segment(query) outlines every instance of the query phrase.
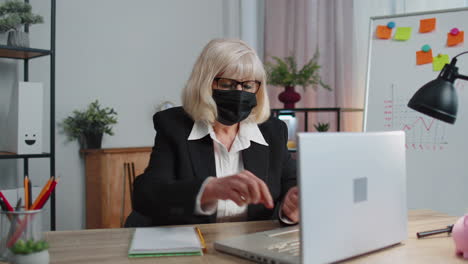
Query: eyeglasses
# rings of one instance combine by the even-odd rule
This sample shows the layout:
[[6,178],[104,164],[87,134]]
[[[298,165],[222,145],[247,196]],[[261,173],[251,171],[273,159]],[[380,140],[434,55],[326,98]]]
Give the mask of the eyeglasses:
[[238,85],[241,85],[243,91],[251,93],[257,93],[261,85],[261,81],[255,81],[251,80],[242,82],[240,82],[236,80],[225,78],[215,78],[214,81],[216,81],[216,89],[223,90],[236,90]]

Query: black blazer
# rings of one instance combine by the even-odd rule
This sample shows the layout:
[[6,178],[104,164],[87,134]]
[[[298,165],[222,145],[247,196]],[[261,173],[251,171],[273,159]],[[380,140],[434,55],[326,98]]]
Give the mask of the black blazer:
[[[134,185],[133,209],[139,213],[152,218],[152,225],[166,225],[212,223],[216,221],[216,214],[209,216],[194,215],[196,197],[204,180],[210,176],[216,176],[213,142],[209,135],[199,140],[187,140],[193,126],[194,122],[180,106],[156,113],[153,117],[154,127],[157,132],[154,145],[148,166],[143,174],[136,178]],[[250,171],[265,182],[269,189],[275,204],[275,209],[268,209],[261,204],[248,206],[247,213],[248,220],[264,220],[276,218],[278,214],[278,207],[287,191],[296,184],[296,166],[287,149],[287,128],[283,121],[271,118],[259,126],[260,130],[269,147],[252,142],[250,147],[242,151],[244,168]]]

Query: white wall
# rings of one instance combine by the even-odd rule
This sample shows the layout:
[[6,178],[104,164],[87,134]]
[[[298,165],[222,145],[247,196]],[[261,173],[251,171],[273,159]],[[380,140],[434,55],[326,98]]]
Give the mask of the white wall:
[[[143,0],[135,1],[57,1],[56,54],[56,118],[57,124],[75,109],[82,109],[94,99],[99,99],[104,106],[114,107],[118,113],[119,122],[115,127],[115,136],[104,138],[103,147],[152,146],[154,134],[151,118],[158,105],[167,100],[179,104],[181,90],[202,47],[211,39],[217,37],[241,38],[254,45],[262,54],[263,22],[263,0],[242,3],[238,0],[158,1]],[[61,180],[57,193],[57,229],[79,229],[84,227],[85,212],[84,203],[84,165],[76,142],[68,142],[57,126],[56,141],[56,174]],[[14,60],[0,60],[0,126],[4,125],[9,105],[8,101],[18,79],[22,79],[22,63]],[[44,82],[44,151],[49,151],[49,115],[50,57],[30,60],[30,81]],[[45,24],[31,27],[31,47],[50,49],[50,1],[32,1],[33,11],[44,16]],[[20,187],[22,180],[22,161],[0,160],[0,189]],[[49,176],[49,159],[31,159],[30,164],[30,174],[35,185],[42,186]]]
[[[60,122],[74,110],[84,108],[92,101],[98,98],[103,106],[113,107],[118,113],[118,123],[114,128],[115,136],[104,136],[103,148],[143,146],[152,146],[155,135],[151,118],[159,104],[167,100],[180,104],[180,93],[202,48],[210,39],[218,37],[240,37],[241,5],[240,0],[164,0],[159,1],[147,0],[130,1],[126,0],[88,0],[72,1],[57,1],[56,52],[56,122]],[[57,189],[57,230],[85,228],[85,189],[84,166],[77,142],[68,142],[57,126],[56,137],[56,176],[62,177]],[[31,60],[30,80],[43,82],[46,92],[44,96],[45,113],[44,124],[44,151],[49,151],[49,57]],[[44,16],[45,24],[31,27],[31,46],[48,49],[50,41],[50,2],[32,0],[33,10]],[[22,63],[0,59],[0,99],[7,95],[14,89],[14,83],[22,73]],[[10,188],[21,185],[21,162],[0,161],[0,189]],[[34,184],[42,186],[49,174],[48,159],[31,160],[30,171]],[[0,124],[9,104],[0,100]],[[261,8],[263,1],[258,0]]]
[[[161,102],[168,100],[180,105],[180,93],[195,61],[202,48],[210,39],[223,36],[223,2],[214,0],[190,1],[179,0],[163,1],[141,0],[137,1],[111,0],[83,0],[79,1],[59,1],[57,8],[57,101],[57,120],[62,120],[75,109],[82,108],[94,99],[99,99],[103,105],[114,107],[118,114],[118,123],[115,127],[115,136],[104,136],[103,147],[152,146],[155,135],[152,122],[152,116]],[[63,135],[57,133],[57,175],[62,175],[63,181],[58,189],[57,210],[57,229],[76,229],[83,228],[85,222],[84,169],[76,142],[66,143]]]

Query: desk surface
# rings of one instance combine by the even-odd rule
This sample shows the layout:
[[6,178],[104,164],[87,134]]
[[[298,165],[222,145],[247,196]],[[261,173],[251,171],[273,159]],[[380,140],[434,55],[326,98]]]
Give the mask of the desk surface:
[[[261,221],[257,222],[247,222],[212,224],[199,225],[208,244],[208,252],[205,256],[128,259],[127,253],[130,240],[134,229],[111,229],[46,232],[46,238],[50,243],[51,263],[65,263],[69,264],[80,263],[111,263],[115,264],[132,263],[225,263],[250,263],[239,258],[218,252],[213,247],[213,242],[216,240],[253,232],[269,230],[280,226],[276,221]],[[468,263],[455,256],[453,239],[444,234],[417,240],[415,232],[442,228],[455,222],[458,217],[454,217],[426,210],[409,211],[409,219],[408,226],[409,236],[405,243],[349,260],[345,263],[410,263],[414,264],[421,263]]]

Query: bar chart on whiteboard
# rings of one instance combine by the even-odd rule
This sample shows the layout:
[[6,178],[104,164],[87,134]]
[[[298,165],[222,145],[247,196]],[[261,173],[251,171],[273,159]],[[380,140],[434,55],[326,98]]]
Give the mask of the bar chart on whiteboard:
[[444,149],[448,143],[447,132],[447,128],[448,124],[422,114],[406,107],[411,95],[400,93],[398,91],[395,84],[392,84],[389,90],[388,96],[384,99],[383,106],[383,118],[384,130],[401,130],[405,131],[406,137],[406,147],[408,150],[423,151],[440,151]]

